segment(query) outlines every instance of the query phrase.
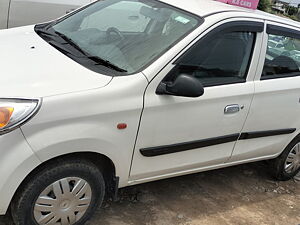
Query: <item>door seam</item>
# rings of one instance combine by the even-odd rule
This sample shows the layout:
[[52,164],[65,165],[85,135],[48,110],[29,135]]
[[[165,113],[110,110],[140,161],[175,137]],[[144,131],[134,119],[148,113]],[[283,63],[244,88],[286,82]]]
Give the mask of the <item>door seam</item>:
[[235,143],[230,157],[224,162],[227,163],[231,160],[233,155],[235,151],[236,145],[240,139],[241,134],[244,129],[249,116],[250,112],[252,108],[253,103],[256,91],[255,79],[256,79],[258,73],[259,65],[260,60],[262,55],[262,47],[264,43],[265,32],[266,26],[266,20],[262,20],[264,21],[264,28],[262,40],[260,44],[259,59],[257,61],[256,66],[255,75],[252,81],[250,82],[253,82],[253,92],[249,107],[249,109],[246,116],[245,120],[240,131],[240,133],[239,137]]

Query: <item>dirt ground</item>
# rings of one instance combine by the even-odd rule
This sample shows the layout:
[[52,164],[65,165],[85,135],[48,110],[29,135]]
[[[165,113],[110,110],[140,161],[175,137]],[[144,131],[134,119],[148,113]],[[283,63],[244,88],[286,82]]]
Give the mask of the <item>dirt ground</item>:
[[[175,178],[140,185],[122,189],[119,202],[115,203],[107,202],[103,208],[98,211],[92,220],[88,222],[88,225],[249,225],[300,225],[300,184],[293,181],[285,182],[276,182],[269,176],[267,164],[261,162],[252,164],[239,166]],[[0,225],[10,225],[11,221],[7,216],[0,219]]]

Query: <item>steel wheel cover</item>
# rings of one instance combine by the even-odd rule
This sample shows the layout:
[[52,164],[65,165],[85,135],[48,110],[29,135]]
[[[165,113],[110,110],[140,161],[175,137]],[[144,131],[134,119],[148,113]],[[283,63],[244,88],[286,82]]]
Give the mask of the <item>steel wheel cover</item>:
[[71,225],[79,221],[86,212],[89,207],[91,202],[92,192],[91,188],[87,181],[83,179],[76,177],[68,177],[57,181],[48,186],[38,197],[34,205],[34,218],[39,225],[53,224],[56,225]]
[[285,172],[290,174],[296,172],[300,167],[300,143],[297,143],[292,149],[288,155],[288,156],[285,163]]

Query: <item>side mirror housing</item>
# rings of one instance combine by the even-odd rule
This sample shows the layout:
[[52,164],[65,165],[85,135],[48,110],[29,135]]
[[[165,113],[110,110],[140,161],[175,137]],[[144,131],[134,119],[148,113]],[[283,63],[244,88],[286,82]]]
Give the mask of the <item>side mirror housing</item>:
[[177,77],[175,81],[171,83],[167,83],[161,82],[156,91],[156,94],[161,95],[171,95],[185,97],[194,97],[194,98],[202,96],[204,93],[204,88],[198,79],[194,77],[184,74],[182,74]]

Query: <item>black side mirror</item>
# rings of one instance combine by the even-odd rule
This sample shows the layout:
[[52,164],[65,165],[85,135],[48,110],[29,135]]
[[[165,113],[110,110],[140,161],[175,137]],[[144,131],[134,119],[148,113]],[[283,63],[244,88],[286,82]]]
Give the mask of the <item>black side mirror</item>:
[[204,93],[204,88],[198,79],[192,76],[186,75],[187,74],[182,74],[177,77],[175,81],[171,83],[167,83],[161,82],[156,91],[156,94],[161,95],[172,95],[186,97],[199,97],[203,95]]

